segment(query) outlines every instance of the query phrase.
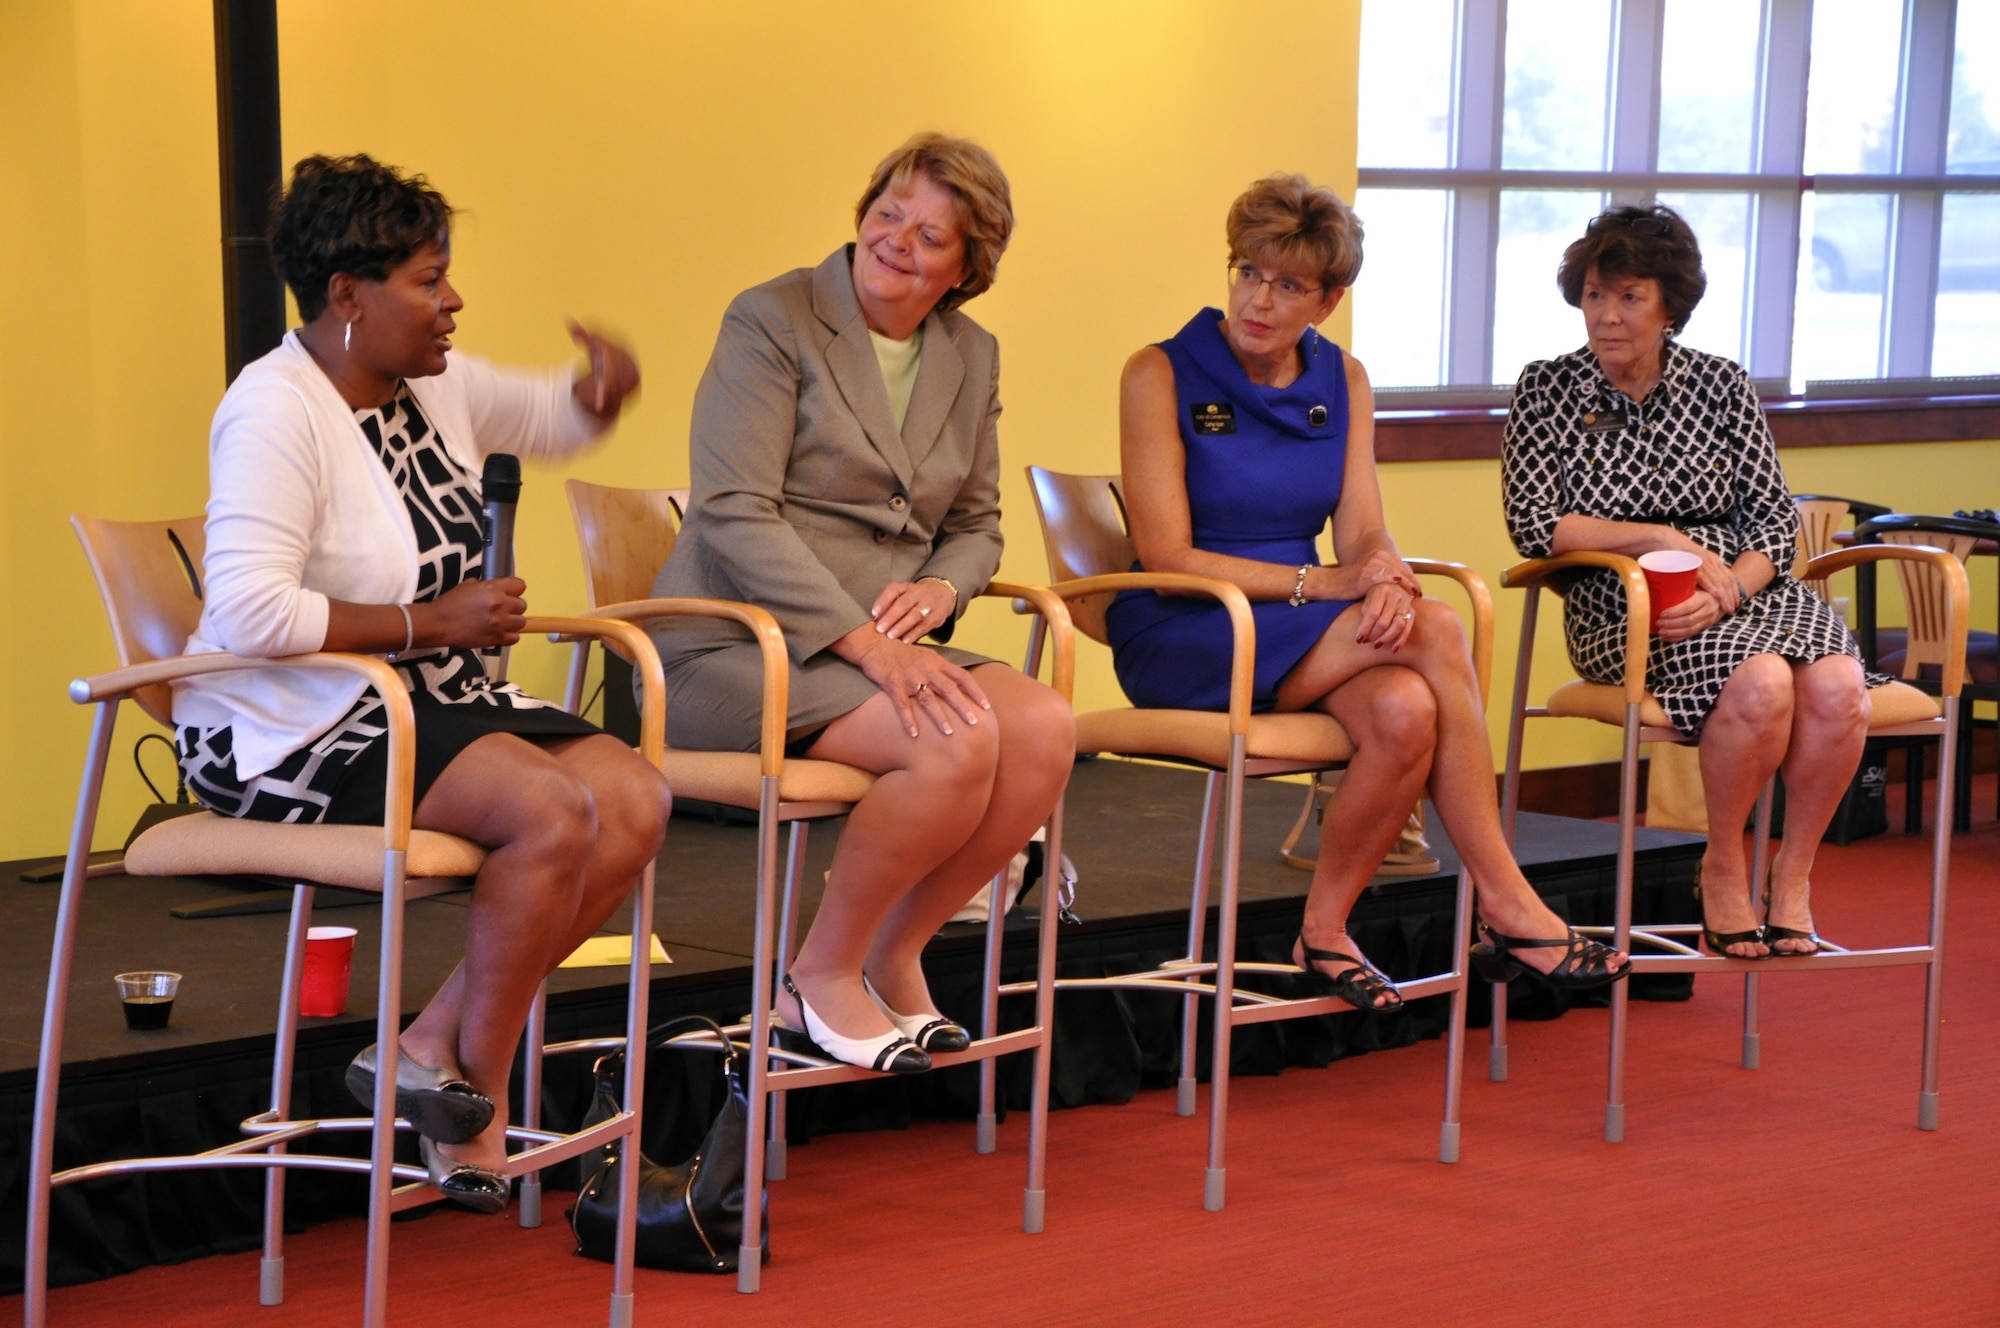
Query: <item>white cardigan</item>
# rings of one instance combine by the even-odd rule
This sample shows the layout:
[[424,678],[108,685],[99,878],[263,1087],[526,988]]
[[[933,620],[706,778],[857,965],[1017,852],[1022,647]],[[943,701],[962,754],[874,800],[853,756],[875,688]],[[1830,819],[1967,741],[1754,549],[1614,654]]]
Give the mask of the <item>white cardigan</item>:
[[[326,639],[330,599],[369,604],[407,603],[416,589],[417,549],[406,507],[348,405],[292,331],[278,348],[244,368],[218,407],[211,431],[203,612],[185,651],[265,658],[317,651]],[[574,402],[568,370],[532,375],[497,370],[482,360],[453,351],[441,375],[408,381],[420,409],[453,457],[477,479],[486,453],[549,459],[577,451],[596,438],[599,425]],[[232,726],[236,772],[247,779],[267,771],[337,722],[367,686],[358,675],[328,670],[278,669],[204,676],[175,683],[174,720],[180,725]]]

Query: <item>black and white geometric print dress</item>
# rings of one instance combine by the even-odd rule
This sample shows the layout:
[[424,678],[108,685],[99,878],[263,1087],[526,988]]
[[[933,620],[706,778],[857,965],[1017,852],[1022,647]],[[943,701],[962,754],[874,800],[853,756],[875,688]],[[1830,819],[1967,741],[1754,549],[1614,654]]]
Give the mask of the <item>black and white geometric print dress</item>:
[[[1667,343],[1661,381],[1638,404],[1610,385],[1588,347],[1548,361],[1529,363],[1517,381],[1503,446],[1503,497],[1510,536],[1524,557],[1548,557],[1556,525],[1563,515],[1671,525],[1728,562],[1753,549],[1778,568],[1778,577],[1731,615],[1681,643],[1650,642],[1647,683],[1678,731],[1697,736],[1732,672],[1753,655],[1767,652],[1805,663],[1833,654],[1861,655],[1843,620],[1809,588],[1791,578],[1799,522],[1763,412],[1747,374],[1734,361]],[[1622,582],[1608,569],[1578,573],[1565,594],[1565,633],[1572,666],[1587,681],[1622,682],[1626,612]],[[1888,675],[1870,673],[1870,688],[1890,682]]]
[[[181,763],[191,794],[218,814],[289,823],[315,823],[325,820],[352,773],[387,732],[382,697],[371,687],[327,730],[268,771],[245,781],[236,775],[229,725],[176,728]],[[355,411],[357,422],[403,499],[418,547],[418,580],[413,602],[432,601],[467,579],[478,578],[483,568],[483,512],[469,474],[453,459],[403,383],[386,406]],[[441,647],[414,651],[386,661],[399,673],[416,709],[420,777],[428,764],[434,777],[457,751],[439,752],[426,733],[425,710],[433,706],[480,706],[484,723],[475,726],[453,723],[446,741],[461,747],[483,730],[566,737],[599,730],[508,683],[491,683],[478,653],[468,648]],[[356,819],[380,824],[379,792],[370,807],[356,808]]]

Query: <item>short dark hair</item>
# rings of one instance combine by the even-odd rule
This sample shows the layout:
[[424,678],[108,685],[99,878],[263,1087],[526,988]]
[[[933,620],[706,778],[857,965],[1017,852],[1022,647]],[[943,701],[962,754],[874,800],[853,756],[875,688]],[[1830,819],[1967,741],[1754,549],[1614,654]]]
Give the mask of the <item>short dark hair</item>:
[[1706,291],[1706,278],[1696,237],[1686,221],[1673,209],[1657,203],[1648,207],[1626,206],[1608,209],[1588,223],[1585,234],[1564,250],[1557,279],[1566,303],[1579,307],[1585,282],[1594,267],[1602,277],[1656,278],[1671,322],[1670,333],[1681,332]]
[[426,246],[448,238],[453,209],[422,175],[406,176],[362,153],[343,157],[309,156],[294,166],[291,184],[274,206],[270,235],[274,263],[294,296],[303,322],[313,322],[326,309],[328,281],[339,272],[378,282]]

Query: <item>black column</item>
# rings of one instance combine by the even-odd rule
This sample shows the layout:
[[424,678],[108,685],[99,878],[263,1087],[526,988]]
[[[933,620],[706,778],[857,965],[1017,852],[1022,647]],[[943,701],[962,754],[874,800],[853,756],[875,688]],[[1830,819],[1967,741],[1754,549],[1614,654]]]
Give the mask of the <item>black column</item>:
[[284,289],[271,261],[267,234],[270,204],[282,178],[282,158],[276,0],[214,0],[227,375],[231,382],[243,365],[278,345],[285,332]]

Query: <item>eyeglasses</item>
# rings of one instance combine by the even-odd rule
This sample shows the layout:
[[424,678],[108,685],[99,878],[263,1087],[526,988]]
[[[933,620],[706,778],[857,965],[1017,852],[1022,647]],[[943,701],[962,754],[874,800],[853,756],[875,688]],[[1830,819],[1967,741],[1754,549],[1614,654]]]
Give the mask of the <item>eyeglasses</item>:
[[1324,293],[1325,287],[1308,283],[1289,275],[1271,275],[1260,272],[1255,266],[1246,262],[1237,262],[1228,267],[1228,278],[1231,288],[1248,288],[1253,296],[1259,287],[1267,285],[1271,288],[1274,298],[1283,303],[1297,304],[1321,297]]
[[1638,235],[1655,236],[1672,236],[1673,228],[1669,222],[1656,216],[1644,215],[1633,217],[1606,214],[1594,218],[1586,225],[1587,234],[1597,235],[1610,230],[1624,229]]

